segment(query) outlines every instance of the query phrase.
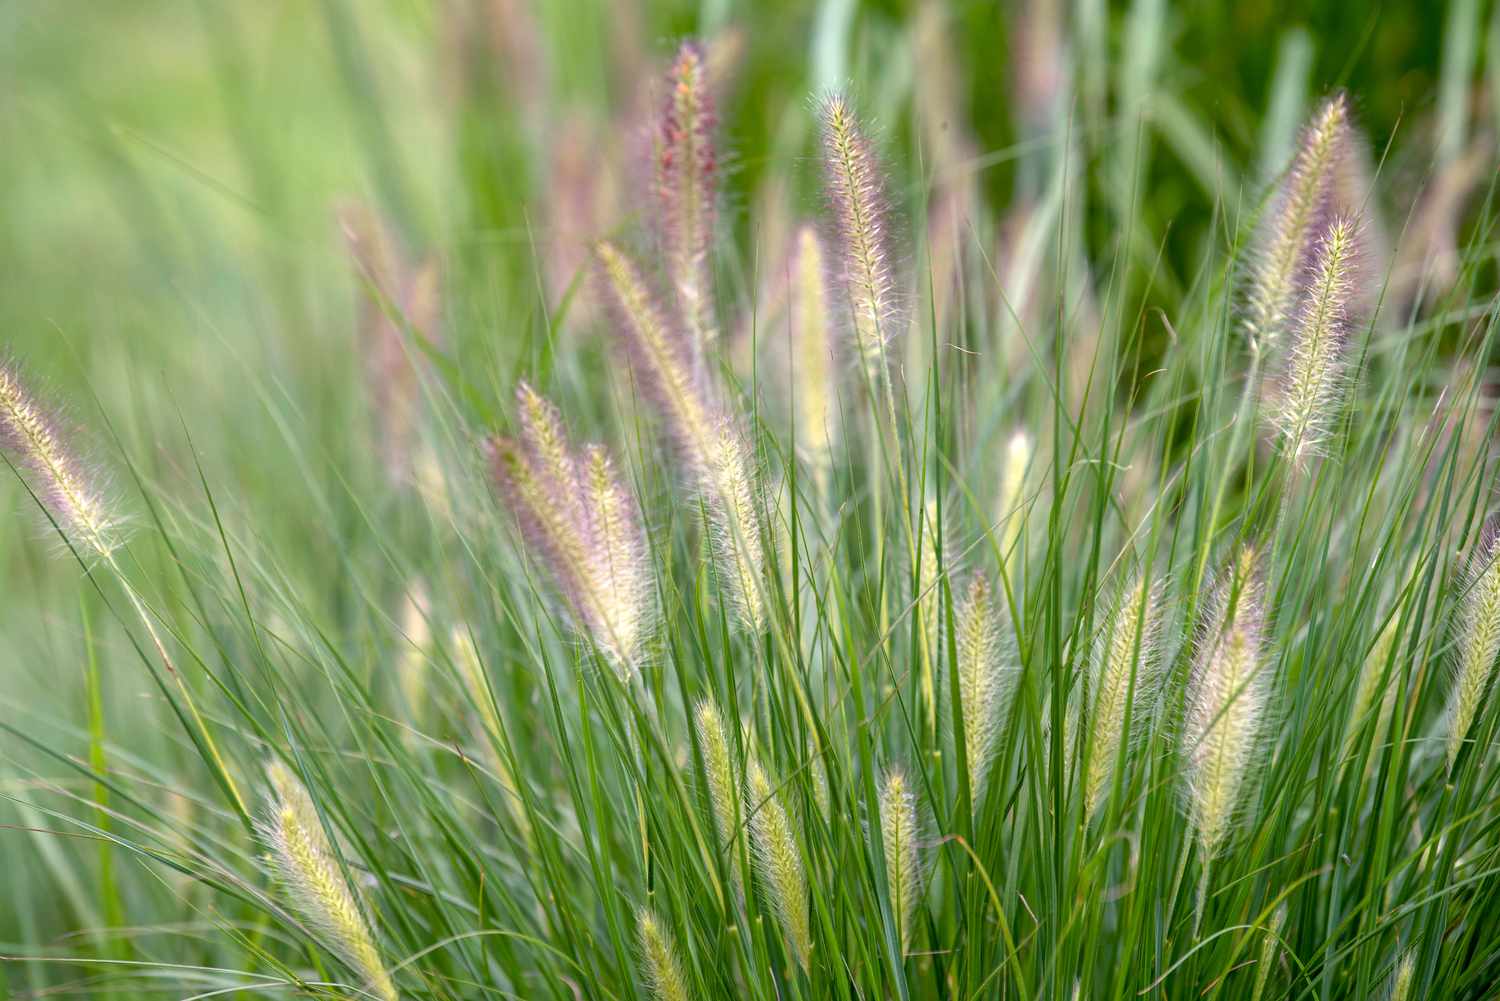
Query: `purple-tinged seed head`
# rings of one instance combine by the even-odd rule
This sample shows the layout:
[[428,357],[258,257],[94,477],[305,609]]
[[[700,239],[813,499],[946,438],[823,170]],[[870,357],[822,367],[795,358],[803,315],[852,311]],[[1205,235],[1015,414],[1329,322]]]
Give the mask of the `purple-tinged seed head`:
[[638,507],[619,479],[602,445],[575,451],[557,408],[524,382],[517,389],[520,432],[518,439],[495,437],[486,444],[487,458],[498,490],[517,522],[523,543],[553,580],[576,631],[585,635],[604,653],[623,681],[628,681],[642,660],[644,644],[654,617],[654,597]]
[[718,168],[714,139],[716,119],[704,53],[695,42],[683,42],[667,76],[667,90],[658,122],[655,141],[655,196],[657,212],[652,222],[663,252],[665,268],[683,324],[690,338],[693,364],[701,367],[707,350],[718,338],[713,296],[711,252],[714,240]]
[[834,337],[837,291],[830,275],[825,244],[814,223],[802,223],[787,240],[783,258],[767,272],[766,288],[756,320],[762,332],[759,343],[768,355],[762,370],[786,407],[793,426],[793,440],[798,458],[808,464],[821,494],[825,492],[838,430],[837,397],[837,376],[841,353]]
[[821,110],[824,171],[835,237],[837,269],[850,309],[855,344],[872,379],[880,377],[888,363],[886,346],[902,327],[890,243],[889,203],[885,191],[885,179],[872,146],[845,96],[834,94],[825,100]]
[[580,496],[580,470],[559,410],[525,381],[520,381],[516,391],[518,419],[521,430],[520,438],[533,473],[548,496],[557,515],[572,523],[576,532],[582,532],[584,516]]
[[610,329],[629,360],[639,385],[662,417],[669,436],[692,479],[700,479],[708,466],[710,449],[714,437],[713,418],[714,409],[693,366],[690,344],[661,308],[640,271],[628,255],[607,240],[595,245],[605,299],[615,317]]
[[1340,181],[1346,178],[1353,136],[1347,100],[1341,93],[1327,99],[1303,131],[1294,158],[1263,221],[1251,269],[1245,324],[1246,332],[1257,347],[1271,346],[1285,331],[1308,282],[1318,239],[1337,214],[1359,208],[1342,204],[1348,185]]

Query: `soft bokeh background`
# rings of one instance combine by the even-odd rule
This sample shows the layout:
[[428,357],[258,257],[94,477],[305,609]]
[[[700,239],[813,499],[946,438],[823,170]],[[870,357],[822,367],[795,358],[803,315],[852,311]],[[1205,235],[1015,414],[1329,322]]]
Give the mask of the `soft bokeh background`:
[[[13,1],[0,6],[0,327],[5,347],[92,429],[102,464],[123,470],[122,454],[154,488],[191,494],[209,482],[227,523],[275,538],[280,565],[304,593],[337,568],[352,512],[313,505],[307,484],[336,470],[373,479],[357,379],[359,284],[338,223],[340,206],[369,205],[412,260],[432,255],[442,276],[441,352],[475,424],[483,424],[511,378],[560,349],[603,359],[570,267],[586,237],[629,225],[643,87],[685,34],[707,38],[722,69],[732,247],[731,300],[749,299],[755,267],[777,234],[769,190],[804,212],[817,204],[809,97],[851,80],[897,163],[924,165],[948,136],[981,188],[974,228],[1003,254],[1009,213],[1040,198],[1058,151],[1077,158],[1069,211],[1092,260],[1107,263],[1124,246],[1120,315],[1173,314],[1224,226],[1258,203],[1313,98],[1347,88],[1380,162],[1379,209],[1398,232],[1427,180],[1500,128],[1500,71],[1493,65],[1500,13],[1486,2],[1293,3],[905,2],[604,3],[584,0],[279,0]],[[69,756],[83,753],[84,697],[76,567],[57,560],[20,486],[7,474],[0,483],[0,715]],[[0,872],[0,941],[48,942],[73,929],[97,906],[68,857],[68,840],[7,830],[0,837],[28,840],[40,866]],[[114,740],[137,742],[143,761],[183,737],[155,731],[147,679],[134,669],[107,677]],[[903,217],[918,230],[931,179],[915,169],[897,176]],[[377,534],[394,514],[378,505],[356,514]],[[23,809],[6,823],[46,829],[47,818]],[[7,758],[34,761],[37,749],[12,741]],[[125,639],[109,629],[105,649],[119,653]]]

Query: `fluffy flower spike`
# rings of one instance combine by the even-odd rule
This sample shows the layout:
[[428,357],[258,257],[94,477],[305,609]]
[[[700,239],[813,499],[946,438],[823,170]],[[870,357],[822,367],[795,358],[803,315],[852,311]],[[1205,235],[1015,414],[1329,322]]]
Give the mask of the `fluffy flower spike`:
[[1402,954],[1392,975],[1389,1001],[1410,1001],[1411,991],[1415,976],[1415,955],[1413,951],[1407,950]]
[[718,847],[731,843],[738,829],[740,816],[739,787],[736,781],[733,754],[721,715],[710,700],[704,699],[698,702],[694,710],[694,721],[703,758],[708,790]]
[[716,434],[710,448],[709,478],[705,490],[714,563],[723,589],[728,596],[741,627],[752,633],[760,633],[766,625],[766,610],[762,589],[765,567],[765,556],[760,531],[761,520],[757,500],[757,490],[749,444],[735,421],[726,415],[718,418]]
[[1133,734],[1140,734],[1146,723],[1146,716],[1157,693],[1158,647],[1160,632],[1162,584],[1140,575],[1122,591],[1095,661],[1093,689],[1091,696],[1091,746],[1085,781],[1086,806],[1091,813],[1098,810],[1104,798],[1117,761],[1124,745],[1127,714]]
[[956,650],[958,690],[962,712],[962,732],[972,800],[977,802],[981,797],[1014,676],[1009,647],[1002,631],[1005,615],[988,580],[976,575],[971,581],[956,611]]
[[637,912],[637,925],[645,979],[656,1001],[689,1001],[690,996],[685,975],[678,959],[676,947],[669,931],[650,908],[640,907]]
[[901,327],[897,288],[890,246],[888,201],[878,158],[847,99],[840,94],[827,98],[821,108],[824,169],[836,236],[837,270],[850,306],[855,344],[872,382],[881,376],[887,365],[888,342]]
[[309,794],[296,775],[278,761],[267,766],[272,795],[269,812],[257,827],[270,852],[269,861],[292,906],[313,929],[338,951],[343,960],[362,977],[366,989],[381,1001],[396,1001],[397,994],[372,935],[359,899],[348,884]]
[[1374,714],[1375,741],[1380,741],[1391,719],[1402,681],[1400,666],[1390,660],[1400,638],[1400,613],[1395,613],[1384,625],[1362,663],[1355,691],[1353,705],[1346,728],[1341,757],[1347,758],[1352,755],[1363,728]]
[[1189,678],[1182,745],[1186,775],[1188,806],[1202,850],[1211,858],[1227,841],[1233,816],[1252,771],[1254,755],[1259,746],[1272,695],[1272,673],[1265,656],[1265,598],[1257,550],[1246,545],[1209,596]]
[[122,524],[105,499],[103,490],[68,446],[59,420],[25,389],[13,366],[0,362],[0,447],[11,454],[18,465],[30,474],[32,487],[67,538],[89,554],[107,558],[118,543]]
[[711,252],[714,239],[717,163],[713,134],[716,120],[703,51],[691,40],[682,44],[669,72],[656,144],[656,194],[658,206],[657,230],[682,320],[691,338],[694,367],[699,368],[718,335],[714,311]]
[[615,315],[614,333],[629,360],[638,383],[661,414],[677,450],[695,475],[701,476],[706,466],[708,447],[714,432],[713,408],[705,396],[695,369],[692,345],[662,309],[634,261],[623,250],[606,240],[594,245],[606,299]]
[[757,867],[787,939],[790,950],[805,971],[810,967],[812,942],[807,883],[800,849],[797,843],[790,818],[763,767],[754,758],[747,764],[746,795],[750,818],[750,826]]
[[418,368],[413,364],[415,349],[407,346],[403,324],[427,340],[437,340],[441,311],[439,271],[434,259],[413,263],[401,252],[391,231],[373,211],[357,203],[342,208],[339,218],[348,250],[365,288],[358,314],[358,336],[377,445],[390,483],[412,480],[415,470],[415,441],[421,390]]
[[919,847],[919,824],[916,799],[905,774],[900,768],[892,768],[886,773],[879,802],[882,843],[890,902],[903,952],[909,946],[923,885]]
[[505,805],[517,830],[529,845],[532,841],[532,828],[515,774],[499,748],[509,731],[492,691],[483,663],[469,627],[461,623],[453,626],[449,635],[450,651],[454,664],[470,700],[477,712],[482,732],[482,752],[496,776],[504,794]]
[[1352,218],[1337,218],[1318,241],[1312,268],[1311,283],[1296,314],[1293,341],[1271,418],[1293,467],[1302,467],[1311,456],[1321,454],[1337,417],[1346,381],[1344,354],[1351,326],[1358,267],[1360,227]]
[[762,588],[765,561],[762,543],[758,488],[750,445],[736,418],[707,399],[694,375],[690,353],[653,299],[638,269],[622,251],[605,241],[595,247],[607,292],[617,315],[616,329],[642,385],[663,415],[673,441],[708,509],[716,565],[741,627],[758,633],[766,624]]
[[936,500],[929,500],[925,506],[923,528],[920,539],[916,583],[915,609],[922,645],[920,652],[920,696],[931,726],[935,725],[937,705],[935,678],[942,659],[942,642],[945,632],[943,619],[944,607],[940,569],[952,561],[940,558],[939,547],[943,545],[943,533]]
[[1464,596],[1457,617],[1455,667],[1455,685],[1448,710],[1447,757],[1450,768],[1456,759],[1480,710],[1500,649],[1500,519],[1493,519],[1487,524],[1465,572]]
[[1324,219],[1335,207],[1352,140],[1347,100],[1341,93],[1328,99],[1304,130],[1295,157],[1273,201],[1258,242],[1258,249],[1251,271],[1245,328],[1253,343],[1264,348],[1273,344],[1285,331],[1307,280],[1306,273]]
[[1035,447],[1034,439],[1025,430],[1018,430],[1012,435],[1007,444],[1001,471],[995,516],[999,527],[998,540],[1000,554],[1013,588],[1017,587],[1016,574],[1024,557],[1025,543],[1025,490],[1027,476]]
[[496,438],[489,445],[492,474],[529,547],[550,574],[578,631],[585,633],[608,658],[623,681],[629,679],[639,665],[655,618],[646,544],[634,498],[622,484],[607,453],[600,445],[577,451],[571,443],[557,410],[524,382],[517,389],[520,431],[519,440]]

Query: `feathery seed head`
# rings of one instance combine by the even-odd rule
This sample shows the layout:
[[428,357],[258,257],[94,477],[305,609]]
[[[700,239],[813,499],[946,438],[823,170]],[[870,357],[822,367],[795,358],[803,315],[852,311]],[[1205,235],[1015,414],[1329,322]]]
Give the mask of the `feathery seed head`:
[[809,748],[809,768],[814,804],[825,818],[831,818],[831,804],[828,769],[826,755],[831,752],[819,750],[814,746]]
[[739,625],[748,632],[758,634],[765,628],[766,612],[762,588],[765,569],[765,559],[760,530],[761,521],[756,482],[750,448],[736,421],[724,414],[716,420],[714,436],[710,444],[704,490],[715,566],[722,590],[728,595]]
[[1253,758],[1261,740],[1272,694],[1272,673],[1265,654],[1265,600],[1257,550],[1247,544],[1222,576],[1208,600],[1189,678],[1182,739],[1188,805],[1202,849],[1211,858],[1227,841],[1233,816],[1252,771]]
[[1095,657],[1090,711],[1091,741],[1085,785],[1086,808],[1092,813],[1101,805],[1120,754],[1124,750],[1127,716],[1131,732],[1139,735],[1146,723],[1145,718],[1158,690],[1158,643],[1160,635],[1162,584],[1140,575],[1121,592],[1113,615]]
[[1301,468],[1311,456],[1320,454],[1337,418],[1344,391],[1345,375],[1344,351],[1349,335],[1358,261],[1359,225],[1349,218],[1335,219],[1317,242],[1309,286],[1294,319],[1294,338],[1271,417],[1293,466]]
[[746,797],[750,820],[751,839],[759,872],[787,939],[790,949],[804,970],[810,967],[812,944],[808,894],[801,852],[796,840],[789,815],[781,803],[769,778],[757,760],[751,758],[747,765]]
[[468,627],[463,624],[455,624],[449,632],[450,654],[466,691],[488,734],[497,740],[505,731],[479,652]]
[[631,257],[613,244],[603,240],[595,245],[595,252],[603,282],[604,295],[616,318],[611,330],[630,361],[637,380],[663,418],[673,444],[694,475],[702,476],[714,430],[713,410],[695,361],[692,345],[667,317]]
[[919,828],[916,798],[903,771],[896,766],[887,771],[879,802],[881,834],[890,903],[903,953],[908,946],[914,927],[916,909],[921,896],[923,880],[918,842]]
[[668,90],[660,117],[656,145],[656,191],[658,216],[654,221],[683,323],[690,334],[695,365],[702,363],[704,354],[717,338],[712,291],[712,249],[714,234],[717,163],[713,137],[715,114],[702,49],[691,41],[682,44],[667,77]]
[[654,627],[656,616],[654,586],[640,512],[635,497],[624,485],[606,448],[594,443],[585,448],[582,461],[584,504],[593,569],[599,584],[599,644],[621,668],[632,669],[643,657],[646,638]]
[[643,386],[654,398],[680,454],[706,502],[718,570],[741,627],[756,633],[765,627],[765,611],[761,588],[765,561],[761,537],[756,477],[749,443],[734,417],[707,399],[693,370],[691,357],[655,305],[637,269],[624,254],[607,242],[596,244],[596,254],[619,319],[615,329],[627,349]]
[[704,699],[698,702],[694,710],[694,719],[704,764],[710,803],[719,847],[729,843],[734,839],[739,824],[740,806],[732,751],[721,715],[710,700]]
[[319,936],[335,947],[342,959],[363,978],[365,988],[382,1001],[395,1001],[397,994],[369,928],[361,903],[346,880],[309,793],[294,773],[276,760],[267,767],[272,794],[269,810],[256,827],[269,850],[268,860],[291,905]]
[[972,799],[977,802],[981,796],[1014,675],[1008,641],[1002,632],[1006,618],[1003,608],[996,602],[994,590],[984,577],[975,575],[956,611],[956,642],[957,674],[965,755]]
[[1486,525],[1465,570],[1464,593],[1456,620],[1455,685],[1447,714],[1447,758],[1450,768],[1456,759],[1479,712],[1500,651],[1500,519],[1491,519]]
[[1258,1001],[1263,996],[1270,979],[1274,964],[1281,942],[1280,935],[1287,916],[1287,908],[1284,902],[1272,915],[1269,927],[1264,935],[1260,955],[1256,965],[1255,985],[1252,994],[1253,1001]]
[[1285,330],[1308,279],[1306,273],[1327,213],[1357,207],[1337,205],[1335,188],[1352,139],[1347,100],[1339,93],[1326,101],[1304,131],[1297,151],[1263,224],[1256,256],[1252,266],[1245,326],[1253,345],[1264,347],[1273,344]]
[[0,360],[0,448],[10,453],[17,465],[29,474],[30,485],[66,538],[84,551],[80,555],[108,557],[120,541],[122,523],[105,498],[102,488],[67,444],[59,421],[22,383],[14,365]]
[[604,653],[623,681],[628,681],[638,667],[655,615],[645,539],[634,497],[623,487],[606,450],[596,444],[578,452],[572,445],[557,409],[523,381],[517,389],[520,441],[497,438],[490,442],[490,461],[494,479],[517,521],[523,539],[550,574],[576,627]]
[[650,908],[642,906],[637,911],[638,936],[642,959],[644,979],[656,1001],[688,1001],[690,994],[671,934]]
[[897,288],[890,246],[890,220],[884,178],[873,148],[846,97],[837,94],[826,98],[821,107],[823,155],[826,185],[836,237],[837,269],[851,313],[854,342],[872,382],[877,380],[888,364],[888,342],[901,327]]

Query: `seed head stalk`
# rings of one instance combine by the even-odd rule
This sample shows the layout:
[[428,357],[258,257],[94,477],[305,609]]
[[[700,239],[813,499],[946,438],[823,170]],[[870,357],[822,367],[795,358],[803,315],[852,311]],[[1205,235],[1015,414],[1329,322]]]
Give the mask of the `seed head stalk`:
[[[876,416],[876,426],[885,428],[881,466],[888,472],[894,466],[898,483],[910,565],[915,566],[917,550],[912,496],[905,463],[888,348],[889,339],[900,327],[900,312],[890,256],[885,190],[876,156],[846,97],[834,94],[822,104],[822,134],[825,175],[840,258],[842,282],[851,312],[854,339],[868,383],[884,402],[885,421]],[[882,517],[881,491],[875,491],[877,525]],[[877,557],[883,555],[883,535],[877,534]]]
[[35,497],[79,558],[95,558],[113,573],[147,633],[162,664],[176,686],[220,779],[244,823],[250,823],[248,808],[182,676],[168,650],[141,595],[121,567],[116,555],[121,535],[120,521],[103,498],[103,493],[70,450],[59,427],[60,422],[25,388],[12,366],[0,363],[0,446],[12,453],[36,480]]

